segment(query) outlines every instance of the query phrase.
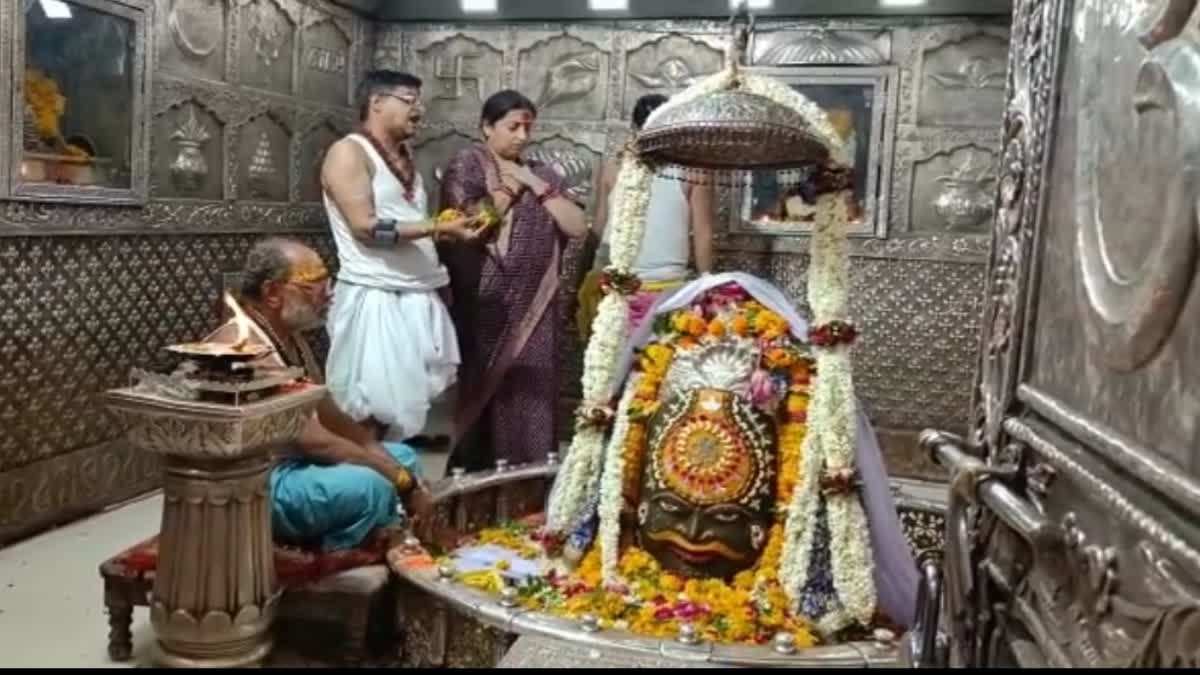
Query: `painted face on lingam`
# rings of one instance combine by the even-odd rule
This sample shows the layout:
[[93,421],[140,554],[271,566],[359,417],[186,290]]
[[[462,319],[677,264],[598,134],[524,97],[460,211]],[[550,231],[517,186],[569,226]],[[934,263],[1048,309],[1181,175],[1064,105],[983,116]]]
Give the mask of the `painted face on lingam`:
[[666,569],[686,576],[728,579],[758,562],[773,518],[774,490],[775,437],[772,420],[740,394],[724,389],[692,388],[667,393],[666,403],[650,422],[649,455],[644,471],[638,514],[640,545]]

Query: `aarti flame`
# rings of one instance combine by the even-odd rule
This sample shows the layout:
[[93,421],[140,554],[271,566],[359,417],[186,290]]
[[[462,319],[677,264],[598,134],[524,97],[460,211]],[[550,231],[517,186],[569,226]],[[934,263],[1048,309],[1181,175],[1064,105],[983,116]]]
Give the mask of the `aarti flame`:
[[232,350],[239,351],[244,348],[252,333],[252,321],[244,312],[230,293],[227,290],[224,294],[224,302],[233,312],[237,330],[237,337],[232,346]]

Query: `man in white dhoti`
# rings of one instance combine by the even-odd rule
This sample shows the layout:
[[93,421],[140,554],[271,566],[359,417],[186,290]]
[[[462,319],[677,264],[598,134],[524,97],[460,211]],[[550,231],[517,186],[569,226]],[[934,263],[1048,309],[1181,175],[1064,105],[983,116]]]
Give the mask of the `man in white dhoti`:
[[338,254],[338,280],[328,321],[331,346],[327,364],[327,385],[338,404],[354,418],[373,427],[381,438],[403,440],[421,433],[432,401],[453,383],[460,356],[453,325],[439,292],[448,285],[448,273],[438,258],[433,238],[471,239],[470,218],[434,223],[427,212],[427,195],[406,143],[416,134],[423,113],[420,78],[404,73],[379,69],[366,74],[359,90],[361,128],[330,146],[321,170],[324,203]]

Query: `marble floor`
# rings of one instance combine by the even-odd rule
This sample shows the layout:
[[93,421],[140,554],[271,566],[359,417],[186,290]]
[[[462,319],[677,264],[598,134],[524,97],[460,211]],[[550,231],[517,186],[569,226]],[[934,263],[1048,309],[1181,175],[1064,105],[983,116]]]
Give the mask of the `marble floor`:
[[[146,608],[135,608],[133,628],[134,658],[130,663],[113,663],[107,655],[107,617],[102,600],[102,585],[98,570],[100,561],[154,534],[159,529],[162,495],[155,493],[0,549],[0,668],[104,668],[149,666],[149,648],[153,638]],[[440,452],[421,455],[427,476],[442,476],[447,456]],[[288,663],[299,667],[321,665],[309,662]],[[296,660],[283,653],[279,657],[292,662]]]

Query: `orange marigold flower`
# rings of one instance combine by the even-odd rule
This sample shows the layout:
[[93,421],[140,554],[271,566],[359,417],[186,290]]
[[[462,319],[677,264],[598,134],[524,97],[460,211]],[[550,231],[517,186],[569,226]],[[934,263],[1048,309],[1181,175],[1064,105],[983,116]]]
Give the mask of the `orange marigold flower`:
[[738,314],[731,320],[731,327],[734,333],[740,336],[746,336],[750,330],[749,322],[744,314]]
[[726,333],[726,329],[725,324],[720,318],[714,318],[708,325],[708,334],[716,338],[722,338]]
[[774,369],[787,368],[791,366],[794,361],[793,353],[788,349],[776,347],[768,350],[764,355],[767,367]]

